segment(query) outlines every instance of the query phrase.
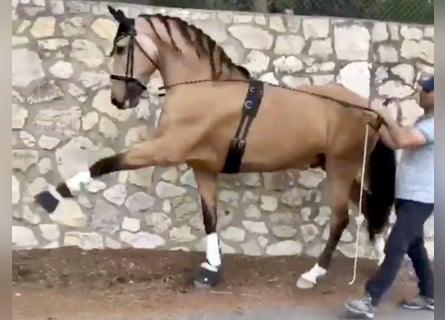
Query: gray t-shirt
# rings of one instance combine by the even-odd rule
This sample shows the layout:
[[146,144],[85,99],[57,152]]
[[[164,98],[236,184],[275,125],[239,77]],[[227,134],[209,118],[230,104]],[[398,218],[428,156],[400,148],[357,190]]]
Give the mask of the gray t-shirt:
[[422,117],[417,120],[413,126],[415,128],[422,132],[427,140],[426,144],[418,148],[403,150],[397,170],[396,187],[396,198],[415,201],[426,203],[434,203],[434,116],[430,116]]

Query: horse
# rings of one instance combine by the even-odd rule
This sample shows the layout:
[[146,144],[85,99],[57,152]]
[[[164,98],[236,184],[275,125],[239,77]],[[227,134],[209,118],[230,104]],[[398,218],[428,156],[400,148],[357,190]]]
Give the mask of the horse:
[[[327,192],[332,213],[329,238],[317,261],[311,269],[300,276],[298,283],[300,288],[310,288],[316,285],[318,278],[326,275],[339,240],[350,219],[348,213],[349,200],[357,204],[361,200],[371,243],[387,224],[394,197],[395,154],[379,138],[377,132],[384,121],[368,104],[367,100],[341,85],[306,85],[295,88],[288,88],[263,82],[252,78],[248,70],[232,61],[221,46],[199,28],[177,17],[158,14],[141,14],[131,19],[121,11],[109,6],[109,11],[118,24],[111,51],[109,55],[112,60],[111,87],[111,103],[120,110],[136,107],[153,73],[157,70],[162,78],[164,102],[153,136],[128,150],[95,162],[85,172],[81,172],[56,187],[36,195],[36,201],[49,212],[53,212],[64,198],[71,198],[82,186],[103,175],[122,170],[133,170],[151,166],[174,166],[186,163],[193,171],[200,200],[206,236],[205,261],[200,264],[194,276],[194,285],[199,288],[210,288],[219,284],[223,264],[217,229],[217,181],[219,174],[234,174],[252,172],[274,172],[282,170],[320,168],[326,172]],[[364,157],[366,161],[366,189],[360,199],[360,185],[357,180]],[[369,145],[365,155],[363,146],[365,142]]]

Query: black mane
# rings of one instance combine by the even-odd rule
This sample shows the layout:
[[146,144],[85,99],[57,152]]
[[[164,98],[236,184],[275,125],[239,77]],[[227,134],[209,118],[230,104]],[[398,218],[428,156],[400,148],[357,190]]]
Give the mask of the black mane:
[[[170,37],[172,44],[176,50],[181,51],[176,45],[172,37],[169,21],[175,22],[181,34],[189,43],[195,47],[198,56],[206,55],[209,58],[212,70],[213,77],[217,79],[220,75],[220,73],[216,73],[215,63],[216,63],[214,55],[216,53],[219,55],[221,64],[226,66],[230,70],[235,69],[239,71],[242,75],[248,79],[250,79],[250,72],[245,67],[235,64],[225,52],[222,47],[217,44],[213,39],[199,28],[177,17],[169,16],[158,14],[149,15],[147,14],[143,14],[139,16],[145,18],[147,22],[151,24],[153,30],[160,40],[160,36],[157,33],[152,20],[155,19],[159,20],[165,27]],[[192,38],[193,35],[195,39]]]

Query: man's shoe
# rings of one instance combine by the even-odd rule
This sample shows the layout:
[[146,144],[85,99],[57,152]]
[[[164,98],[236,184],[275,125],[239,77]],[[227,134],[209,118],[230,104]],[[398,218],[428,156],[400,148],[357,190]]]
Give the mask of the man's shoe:
[[363,297],[364,298],[353,300],[349,300],[349,301],[345,303],[345,307],[350,314],[350,316],[353,316],[356,320],[357,318],[364,319],[374,319],[374,315],[377,308],[372,305],[372,301],[371,296],[367,295]]
[[402,308],[410,310],[429,310],[434,311],[434,299],[421,296],[418,296],[412,300],[408,301],[403,300],[400,304]]

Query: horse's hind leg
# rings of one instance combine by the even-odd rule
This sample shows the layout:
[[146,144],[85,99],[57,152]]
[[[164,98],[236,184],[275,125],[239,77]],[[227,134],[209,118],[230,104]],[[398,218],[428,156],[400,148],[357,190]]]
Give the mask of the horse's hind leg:
[[297,287],[304,289],[312,288],[316,284],[319,277],[324,276],[327,272],[331,262],[332,256],[335,250],[343,232],[349,223],[348,207],[349,201],[349,196],[352,183],[359,167],[360,163],[356,161],[339,161],[331,159],[327,161],[326,167],[327,175],[327,191],[332,212],[329,237],[324,249],[318,259],[318,262],[307,272],[301,275],[297,283]]
[[194,282],[195,286],[199,288],[207,288],[215,286],[218,283],[220,275],[222,263],[221,253],[219,243],[218,235],[216,231],[217,223],[217,193],[216,188],[217,178],[217,174],[194,169],[195,181],[196,179],[199,195],[200,193],[204,225],[206,234],[206,262],[202,263],[195,277]]
[[[385,243],[385,239],[384,230],[382,232],[375,234],[375,241],[373,245],[375,257],[377,258],[377,265],[380,265],[383,261],[385,256],[384,249]],[[351,201],[358,207],[360,199],[360,192],[361,186],[358,181],[354,180],[351,188],[350,197]],[[368,219],[368,215],[367,208],[367,202],[369,199],[369,194],[367,190],[363,190],[362,205],[362,211],[366,219]]]

